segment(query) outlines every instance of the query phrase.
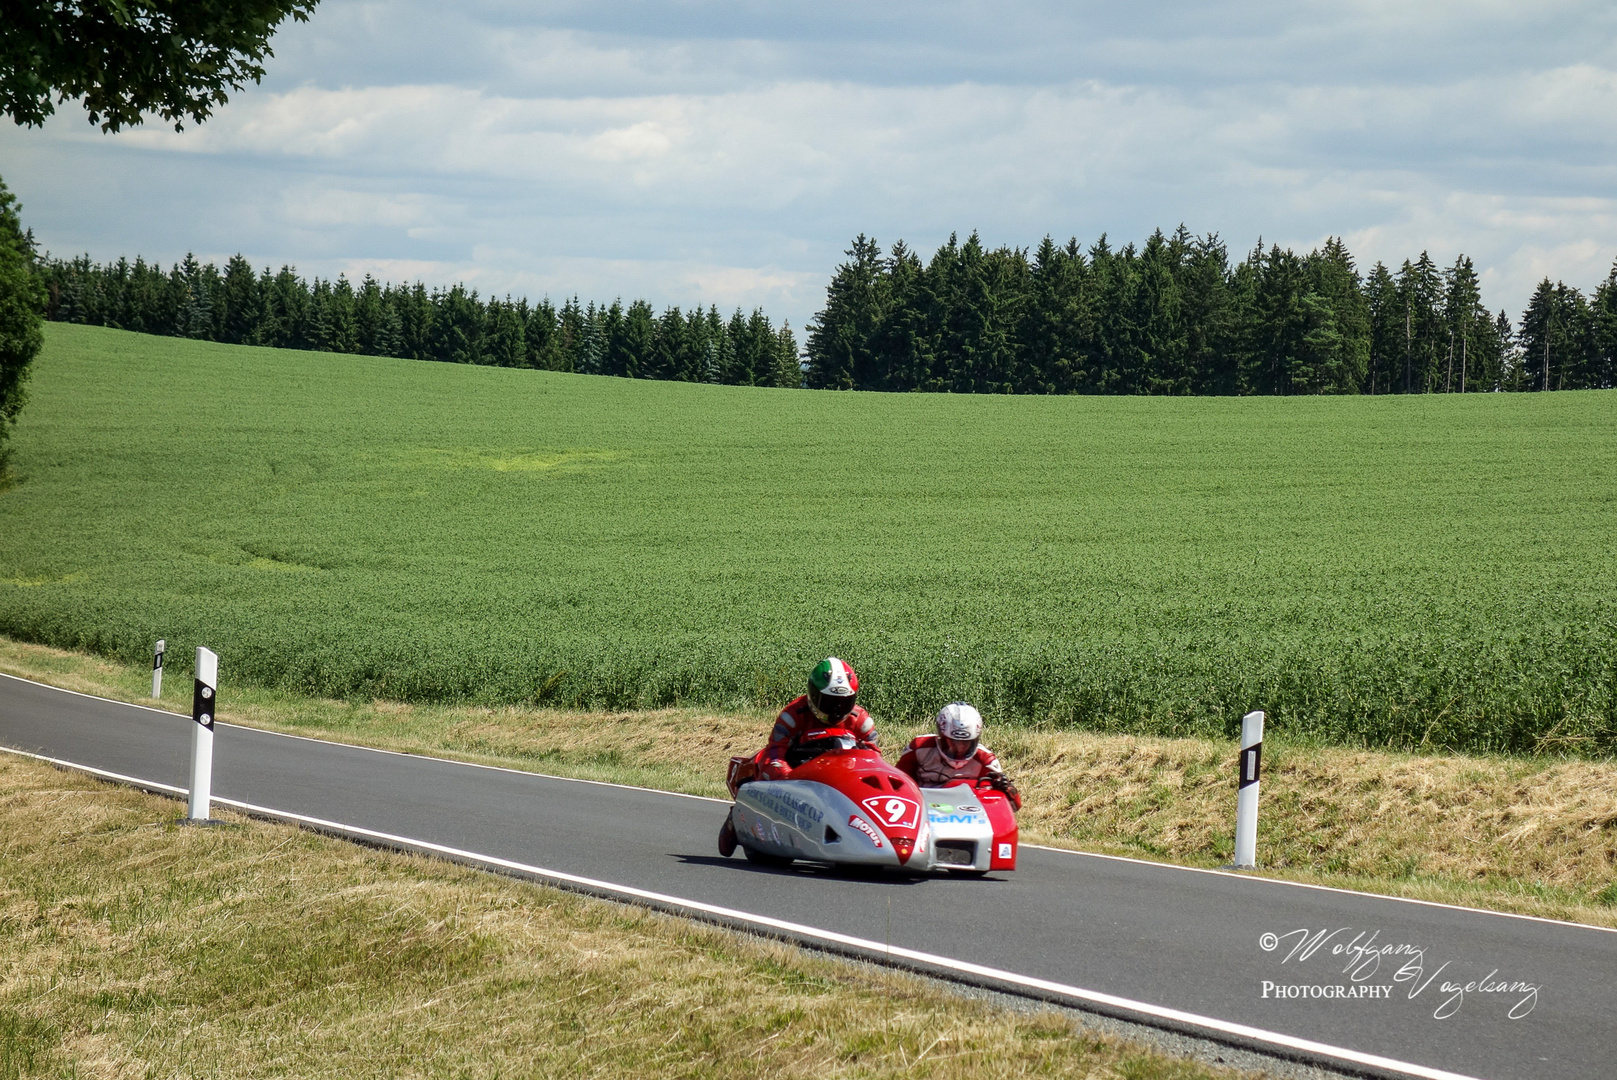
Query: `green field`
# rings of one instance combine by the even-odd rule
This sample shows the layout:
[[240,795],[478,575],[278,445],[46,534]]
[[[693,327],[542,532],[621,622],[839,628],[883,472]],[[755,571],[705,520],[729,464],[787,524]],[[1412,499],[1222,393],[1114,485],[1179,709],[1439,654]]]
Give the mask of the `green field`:
[[957,696],[980,702],[990,717],[1165,734],[1229,734],[1247,708],[1267,708],[1278,733],[1344,743],[1608,754],[1617,748],[1617,404],[1613,392],[1377,398],[1151,399],[859,394],[703,386],[233,347],[51,323],[14,444],[18,483],[0,496],[0,633],[137,661],[161,635],[179,659],[200,642],[221,652],[223,678],[340,697],[544,702],[572,706],[769,705],[795,692],[812,661],[833,652],[856,664],[877,717],[914,718]]

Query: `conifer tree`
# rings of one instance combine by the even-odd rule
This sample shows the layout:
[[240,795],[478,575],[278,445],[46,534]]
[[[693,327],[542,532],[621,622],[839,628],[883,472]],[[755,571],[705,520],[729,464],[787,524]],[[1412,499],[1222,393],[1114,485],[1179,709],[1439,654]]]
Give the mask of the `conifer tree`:
[[778,388],[798,389],[802,386],[803,375],[798,346],[789,321],[784,321],[774,338],[773,376],[770,384]]
[[618,332],[617,350],[621,353],[620,374],[632,378],[643,378],[654,377],[649,373],[656,333],[656,319],[650,304],[641,299],[636,299],[623,313],[621,326]]
[[947,371],[937,368],[937,345],[940,309],[933,288],[935,280],[916,255],[901,239],[893,245],[885,262],[884,275],[887,281],[888,308],[882,321],[873,331],[871,350],[880,360],[864,378],[861,388],[883,390],[938,390],[945,387]]
[[728,373],[734,370],[735,365],[734,344],[727,331],[725,322],[714,305],[710,305],[705,320],[706,347],[704,353],[703,381],[716,384],[725,382]]
[[1414,263],[1405,262],[1398,278],[1398,285],[1404,316],[1403,378],[1402,393],[1423,393],[1441,390],[1448,335],[1443,316],[1443,282],[1441,274],[1427,252],[1423,251]]
[[860,234],[845,253],[849,260],[838,266],[827,289],[826,306],[808,326],[808,367],[805,380],[810,388],[849,389],[879,381],[871,378],[878,364],[871,348],[877,331],[885,315],[885,277],[880,247],[875,240]]
[[140,332],[147,332],[146,322],[147,312],[152,306],[150,292],[152,288],[149,269],[142,258],[137,256],[133,264],[129,266],[127,280],[124,286],[118,321],[119,328]]
[[585,310],[580,306],[579,299],[576,295],[564,303],[558,319],[559,342],[558,347],[559,358],[556,370],[568,372],[581,372],[586,371],[583,350],[586,322]]
[[1106,394],[1130,392],[1131,380],[1130,362],[1133,328],[1129,318],[1137,273],[1135,248],[1129,244],[1119,251],[1111,248],[1108,235],[1103,233],[1090,247],[1088,255],[1093,285],[1095,317],[1091,348],[1092,358],[1089,381],[1084,392]]
[[238,253],[227,261],[222,284],[224,308],[220,340],[232,344],[251,343],[257,326],[263,317],[258,275],[242,255]]
[[1184,363],[1191,376],[1190,394],[1236,394],[1239,384],[1238,350],[1236,346],[1227,248],[1215,233],[1192,240],[1178,275],[1178,288],[1184,323]]
[[606,346],[601,330],[602,317],[595,303],[592,301],[587,303],[581,314],[581,334],[578,347],[577,372],[584,374],[598,375],[604,373],[604,361]]
[[1178,282],[1188,237],[1182,225],[1172,241],[1157,228],[1139,252],[1139,260],[1130,291],[1131,301],[1127,322],[1129,332],[1125,363],[1126,381],[1138,393],[1161,395],[1181,395],[1189,393],[1194,380],[1185,364],[1186,338]]
[[1547,276],[1537,287],[1522,317],[1519,336],[1520,362],[1517,374],[1518,388],[1529,391],[1581,389],[1592,384],[1593,322],[1588,305],[1581,292],[1560,282],[1552,286]]
[[355,353],[359,351],[359,332],[354,291],[345,274],[340,274],[335,282],[327,283],[317,327],[322,350],[339,353]]
[[1617,387],[1617,265],[1615,263],[1606,280],[1598,286],[1591,304],[1591,351],[1593,363],[1591,386],[1604,389]]
[[754,369],[757,362],[757,351],[741,311],[737,307],[726,325],[725,334],[730,345],[726,353],[727,365],[722,371],[720,381],[728,385],[753,385],[755,380]]
[[666,380],[677,380],[681,361],[681,354],[685,347],[686,321],[683,312],[676,306],[666,308],[661,316],[655,322],[650,354],[646,362],[643,374],[648,378]]
[[1394,278],[1383,262],[1378,261],[1365,282],[1365,295],[1369,319],[1369,353],[1366,392],[1373,395],[1393,392],[1402,353],[1402,304]]
[[1306,280],[1302,261],[1291,251],[1272,245],[1257,265],[1256,314],[1256,363],[1248,379],[1256,392],[1264,394],[1291,394],[1298,388],[1294,384],[1300,382],[1305,390],[1313,375],[1313,365],[1305,341],[1314,312],[1305,302]]
[[525,337],[525,319],[508,296],[503,300],[490,296],[485,308],[482,335],[482,344],[477,362],[502,367],[520,367],[526,364],[528,353]]
[[385,294],[381,285],[371,274],[367,273],[354,297],[355,351],[366,355],[379,356],[397,356],[401,346],[402,321],[398,312]]
[[527,366],[545,370],[563,370],[560,343],[560,329],[558,312],[547,296],[529,311],[524,329],[524,337],[527,348]]
[[434,297],[434,316],[432,332],[431,358],[444,362],[475,364],[482,362],[482,337],[484,317],[483,305],[479,302],[475,291],[468,292],[462,284],[457,283],[446,292],[439,290]]
[[697,305],[687,313],[674,378],[689,382],[707,382],[710,338],[708,319]]
[[1312,317],[1313,326],[1307,340],[1318,374],[1311,390],[1318,393],[1345,394],[1361,392],[1369,364],[1371,338],[1370,311],[1354,261],[1341,239],[1333,237],[1307,259],[1309,306],[1320,309]]
[[1516,389],[1521,363],[1521,352],[1519,339],[1514,326],[1506,311],[1501,309],[1494,320],[1495,337],[1500,354],[1498,382],[1495,389]]
[[203,269],[193,254],[189,253],[175,271],[176,284],[183,292],[183,306],[176,321],[179,336],[201,339],[211,339],[213,335],[213,315],[212,292]]
[[620,297],[603,310],[598,310],[600,337],[602,352],[598,373],[622,377],[631,375],[629,351],[626,346],[626,313]]

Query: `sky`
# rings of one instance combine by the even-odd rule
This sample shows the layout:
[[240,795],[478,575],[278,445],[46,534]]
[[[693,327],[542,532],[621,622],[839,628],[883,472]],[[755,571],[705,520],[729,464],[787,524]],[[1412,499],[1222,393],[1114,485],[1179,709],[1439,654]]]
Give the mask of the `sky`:
[[1607,2],[1212,0],[1200,3],[976,2],[545,2],[541,0],[322,0],[309,22],[282,28],[264,82],[238,93],[205,124],[177,133],[160,120],[105,136],[70,102],[40,130],[0,122],[0,174],[24,204],[24,221],[51,253],[177,261],[189,252],[218,262],[239,250],[257,266],[291,264],[306,274],[468,284],[484,293],[763,309],[801,329],[822,304],[826,283],[856,233],[930,252],[954,233],[978,232],[986,245],[1035,246],[1042,237],[1141,242],[1156,227],[1220,234],[1237,258],[1259,241],[1304,250],[1341,235],[1364,269],[1428,253],[1443,266],[1469,254],[1482,275],[1485,302],[1518,317],[1535,283],[1546,276],[1592,291],[1617,260],[1617,8]]

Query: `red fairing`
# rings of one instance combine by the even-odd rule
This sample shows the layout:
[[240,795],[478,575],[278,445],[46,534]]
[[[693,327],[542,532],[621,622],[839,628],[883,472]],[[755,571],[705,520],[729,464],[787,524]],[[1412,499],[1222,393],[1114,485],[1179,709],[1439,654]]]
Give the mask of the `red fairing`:
[[[819,756],[790,771],[793,779],[814,781],[834,788],[860,808],[862,821],[876,830],[891,844],[901,864],[905,864],[912,854],[923,822],[923,806],[920,793],[913,780],[884,761],[878,751],[862,749]],[[852,827],[859,828],[861,822],[849,822]]]
[[1006,794],[995,789],[979,787],[975,793],[987,814],[994,833],[994,845],[989,870],[1014,870],[1019,843],[1018,827],[1014,811]]

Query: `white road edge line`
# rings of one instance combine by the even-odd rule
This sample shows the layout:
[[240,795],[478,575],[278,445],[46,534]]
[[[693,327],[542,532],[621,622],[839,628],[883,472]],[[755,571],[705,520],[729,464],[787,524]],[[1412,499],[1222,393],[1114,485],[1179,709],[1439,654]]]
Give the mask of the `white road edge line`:
[[[1258,876],[1253,873],[1161,863],[1143,859],[1028,843],[1023,847],[1073,856],[1129,863],[1158,869],[1215,875],[1229,879],[1271,884],[1509,919],[1519,920],[1607,933],[1617,933],[1617,928],[1597,926],[1546,917],[1490,910],[1455,904]],[[425,754],[413,754],[220,722],[222,726],[263,735],[340,747],[420,761],[427,761],[595,786],[621,789],[728,805],[730,800],[631,785],[561,776],[533,771],[441,758]],[[189,721],[189,716],[58,687],[0,671],[0,677],[92,700],[139,709]]]
[[[563,872],[426,841],[215,796],[213,802],[255,814],[446,856],[455,860],[518,872],[524,875],[576,885],[597,892],[649,901],[666,907],[698,912],[731,921],[783,931],[795,936],[842,945],[878,955],[895,956],[926,965],[977,976],[1249,1040],[1429,1080],[1480,1080],[1474,1077],[1410,1063],[1060,983],[747,912]],[[104,778],[183,795],[187,790],[7,747],[0,747],[1,751]]]

